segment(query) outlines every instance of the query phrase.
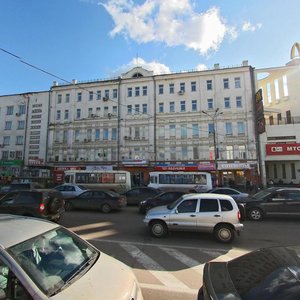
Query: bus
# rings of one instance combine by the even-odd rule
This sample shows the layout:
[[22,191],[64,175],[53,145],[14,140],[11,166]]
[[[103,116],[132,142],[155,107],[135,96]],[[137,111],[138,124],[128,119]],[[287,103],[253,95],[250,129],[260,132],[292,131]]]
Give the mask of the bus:
[[149,172],[150,179],[150,183],[147,185],[150,187],[162,190],[182,190],[188,192],[206,192],[212,189],[212,178],[210,173],[206,172],[184,172],[178,171],[174,172],[170,171],[164,171],[160,172]]
[[110,190],[121,193],[125,192],[131,188],[131,179],[130,172],[126,171],[119,170],[112,171],[114,170],[92,170],[94,171],[86,170],[65,170],[64,173],[64,182],[67,183],[82,185],[89,189],[101,189]]

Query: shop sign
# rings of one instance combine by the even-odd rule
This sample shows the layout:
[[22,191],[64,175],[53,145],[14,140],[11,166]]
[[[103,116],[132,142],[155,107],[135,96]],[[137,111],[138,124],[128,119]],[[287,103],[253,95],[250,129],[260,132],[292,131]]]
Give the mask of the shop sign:
[[266,147],[266,154],[269,155],[300,155],[300,143],[293,143],[291,144],[267,144]]
[[211,162],[204,162],[200,163],[196,166],[198,166],[198,170],[205,171],[210,171],[215,170],[215,163]]
[[127,159],[122,161],[122,164],[128,166],[137,166],[135,165],[142,166],[148,166],[149,163],[148,160],[142,159]]
[[22,160],[0,160],[0,166],[21,166],[23,162]]
[[249,163],[218,163],[218,170],[240,170],[251,169],[251,167]]
[[44,164],[44,160],[42,159],[29,159],[28,164],[31,165],[43,165]]
[[158,164],[155,166],[155,170],[158,171],[198,171],[198,165],[196,164]]
[[108,171],[113,170],[113,166],[108,166],[104,165],[106,166],[96,165],[91,165],[93,166],[88,166],[87,165],[86,170],[91,171],[97,171],[95,170],[99,171],[97,170],[102,171]]
[[76,166],[56,166],[55,168],[54,166],[54,171],[61,172],[68,170],[82,170],[86,169],[84,167]]

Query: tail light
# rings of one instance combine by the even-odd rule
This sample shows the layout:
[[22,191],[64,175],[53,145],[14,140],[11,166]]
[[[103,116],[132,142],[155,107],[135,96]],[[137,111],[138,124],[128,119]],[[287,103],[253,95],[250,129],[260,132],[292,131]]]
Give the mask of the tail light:
[[239,221],[241,221],[241,213],[239,209],[237,215]]
[[45,207],[44,203],[40,203],[39,208],[40,213],[43,213],[45,209]]

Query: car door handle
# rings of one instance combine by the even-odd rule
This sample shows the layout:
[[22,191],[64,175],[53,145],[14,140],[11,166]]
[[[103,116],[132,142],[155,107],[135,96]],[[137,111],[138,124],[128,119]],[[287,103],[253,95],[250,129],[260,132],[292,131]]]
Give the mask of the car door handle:
[[194,214],[190,215],[190,217],[197,217],[195,216],[197,215]]
[[221,217],[221,215],[217,214],[215,214],[214,217]]

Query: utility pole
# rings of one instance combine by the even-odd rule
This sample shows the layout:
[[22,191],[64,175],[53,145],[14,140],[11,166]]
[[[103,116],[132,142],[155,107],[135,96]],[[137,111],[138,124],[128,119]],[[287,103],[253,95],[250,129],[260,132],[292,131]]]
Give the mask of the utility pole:
[[218,166],[217,161],[219,156],[216,135],[217,117],[224,113],[219,111],[219,108],[216,108],[213,115],[210,114],[205,111],[202,110],[202,113],[206,115],[213,120],[213,136],[214,154],[215,173],[216,179],[216,185],[217,187],[219,182]]

